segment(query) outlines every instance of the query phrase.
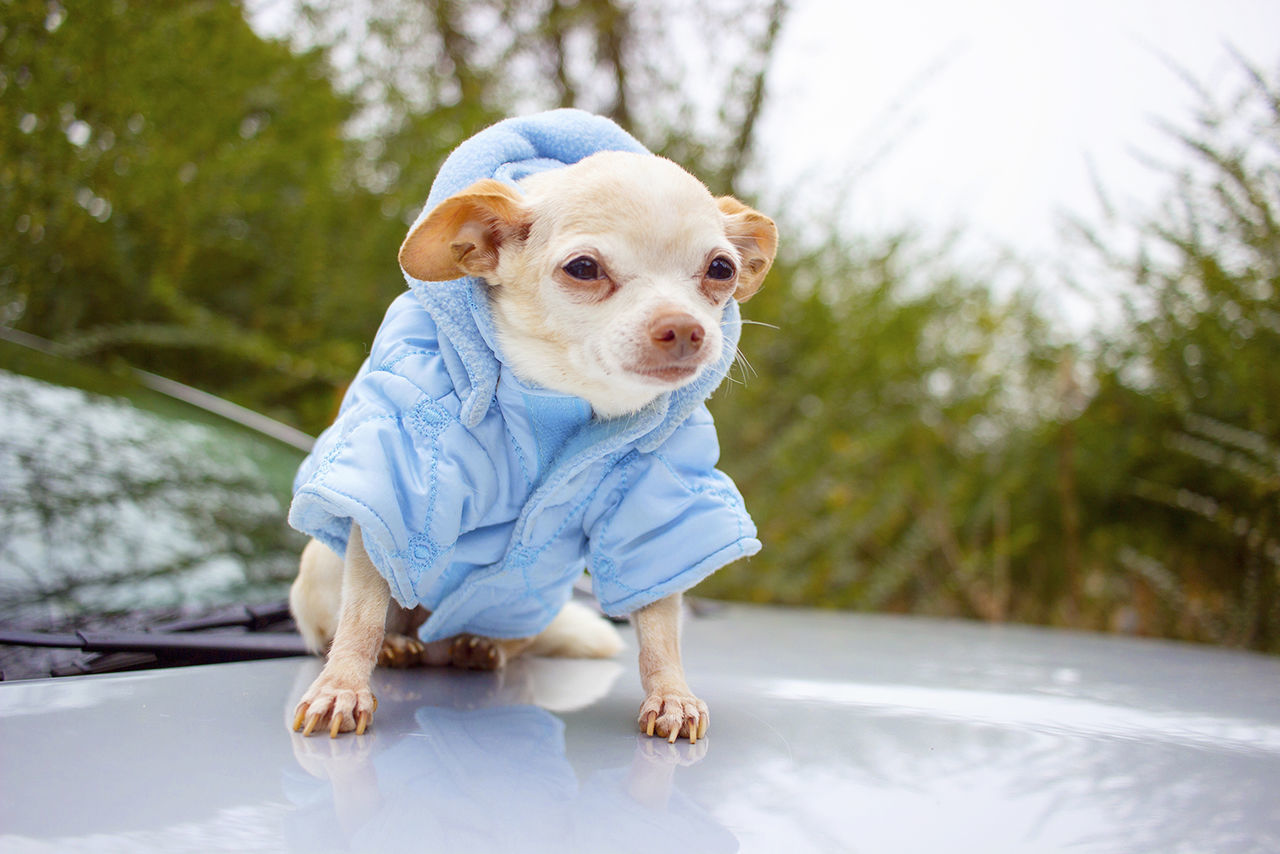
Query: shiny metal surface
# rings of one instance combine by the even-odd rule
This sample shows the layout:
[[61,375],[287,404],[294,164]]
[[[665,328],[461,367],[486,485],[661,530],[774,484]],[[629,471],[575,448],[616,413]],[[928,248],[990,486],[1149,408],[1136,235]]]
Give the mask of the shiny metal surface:
[[631,651],[614,662],[527,660],[500,675],[446,671],[378,672],[374,685],[381,703],[369,734],[332,740],[287,733],[286,718],[320,662],[289,660],[0,685],[0,851],[569,851],[1212,852],[1280,851],[1280,661],[1253,654],[1013,627],[734,606],[687,624],[685,643],[691,682],[713,711],[709,737],[694,746],[645,739],[631,730],[641,696]]

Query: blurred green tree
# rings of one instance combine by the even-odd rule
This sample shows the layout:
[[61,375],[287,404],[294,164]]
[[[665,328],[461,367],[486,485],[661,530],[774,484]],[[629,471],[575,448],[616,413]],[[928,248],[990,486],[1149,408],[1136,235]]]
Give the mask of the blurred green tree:
[[293,409],[309,383],[337,384],[358,352],[358,320],[395,291],[395,264],[382,263],[389,288],[370,278],[374,248],[344,238],[352,221],[380,219],[376,200],[349,181],[343,128],[352,106],[327,85],[325,57],[318,51],[300,55],[255,36],[236,4],[222,2],[77,4],[16,0],[6,5],[0,61],[6,120],[0,123],[0,217],[16,234],[0,248],[0,299],[7,321],[60,342],[74,355],[122,355],[132,362],[275,411]]
[[759,556],[716,575],[701,588],[708,594],[757,600],[1006,619],[1110,629],[1280,651],[1280,373],[1280,168],[1280,103],[1275,82],[1248,68],[1249,85],[1225,105],[1206,91],[1194,128],[1175,131],[1189,155],[1168,206],[1136,227],[1138,250],[1126,255],[1093,232],[1080,267],[1100,253],[1123,284],[1123,320],[1092,343],[1065,343],[1025,291],[998,301],[980,275],[956,275],[960,266],[909,238],[869,246],[832,229],[825,245],[811,251],[790,250],[746,313],[772,328],[748,328],[742,345],[755,369],[712,401],[722,428],[723,462],[747,495],[767,546]]
[[[4,90],[6,120],[0,123],[0,213],[17,238],[0,247],[0,321],[55,340],[71,355],[121,359],[215,392],[315,431],[330,419],[337,393],[355,370],[389,300],[403,287],[394,253],[445,155],[462,140],[512,111],[571,104],[610,114],[658,146],[711,157],[680,120],[711,103],[755,119],[763,96],[763,76],[785,5],[758,3],[743,20],[716,13],[722,36],[736,36],[741,60],[722,75],[727,97],[696,105],[679,97],[682,70],[661,31],[657,8],[603,0],[543,3],[370,0],[352,4],[302,3],[277,29],[289,42],[263,39],[248,25],[242,3],[219,0],[156,4],[133,1],[70,5],[54,0],[9,0],[0,34],[0,90]],[[742,130],[716,147],[718,182],[730,187],[748,159],[753,134]],[[714,15],[701,6],[684,20],[709,21]]]
[[[1274,81],[1255,71],[1246,93],[1224,106],[1207,95],[1196,127],[1179,135],[1191,157],[1172,205],[1139,228],[1141,249],[1125,255],[1094,235],[1093,245],[1127,281],[1124,322],[1092,344],[1066,343],[1027,290],[999,297],[988,284],[998,271],[968,271],[947,252],[909,234],[872,242],[782,219],[783,251],[765,288],[747,306],[741,371],[713,399],[727,469],[747,495],[767,549],[713,576],[701,592],[757,600],[1105,627],[1280,650],[1280,309],[1280,169],[1280,101]],[[4,0],[0,45],[0,217],[11,237],[0,246],[0,322],[55,339],[69,354],[124,361],[193,383],[316,431],[328,422],[338,392],[358,366],[387,304],[403,287],[394,252],[449,150],[484,126],[510,113],[570,104],[614,117],[654,150],[678,160],[720,191],[750,196],[756,124],[767,101],[769,62],[788,9],[784,0],[640,4],[614,0],[362,0],[284,4],[267,28],[261,3]],[[278,39],[263,38],[246,21],[246,13]]]
[[424,139],[446,138],[455,145],[487,124],[513,112],[572,106],[609,116],[658,153],[671,157],[703,178],[718,192],[733,192],[752,160],[756,125],[766,100],[768,68],[790,5],[784,0],[742,0],[731,4],[666,0],[638,4],[621,0],[359,0],[342,4],[300,0],[294,13],[275,20],[267,30],[287,36],[300,51],[324,46],[334,61],[336,85],[357,104],[356,134],[363,142],[371,175],[393,176],[413,203],[420,204],[439,164],[422,156]]
[[1015,615],[1045,617],[1036,594],[1065,592],[1031,588],[1023,577],[1026,551],[1043,536],[1044,519],[1023,511],[1029,478],[1038,471],[1029,438],[1054,404],[1042,390],[1052,383],[1060,356],[1032,302],[1022,295],[999,301],[981,280],[957,276],[947,264],[928,260],[917,239],[901,236],[878,246],[859,245],[837,234],[816,249],[785,254],[764,290],[746,307],[755,322],[744,331],[742,381],[720,391],[711,404],[721,428],[722,464],[745,492],[767,547],[760,556],[728,568],[707,581],[703,593],[757,600],[1006,619]]
[[1107,339],[1097,370],[1099,392],[1080,419],[1079,430],[1090,461],[1091,503],[1098,509],[1089,524],[1110,563],[1096,570],[1132,602],[1127,617],[1145,631],[1273,650],[1280,649],[1280,372],[1280,182],[1280,91],[1275,80],[1241,62],[1249,81],[1227,103],[1200,89],[1201,107],[1191,129],[1169,128],[1190,156],[1186,164],[1172,171],[1176,189],[1166,207],[1138,227],[1138,248],[1130,254],[1118,251],[1096,233],[1086,233],[1095,248],[1128,280],[1121,331]]

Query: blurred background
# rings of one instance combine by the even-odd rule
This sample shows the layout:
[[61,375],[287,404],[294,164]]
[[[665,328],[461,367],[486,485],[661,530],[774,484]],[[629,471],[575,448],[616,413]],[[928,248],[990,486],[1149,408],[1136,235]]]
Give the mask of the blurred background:
[[[782,251],[764,290],[747,305],[741,367],[712,400],[724,456],[758,523],[766,550],[715,575],[699,593],[754,601],[1072,626],[1280,651],[1280,42],[1280,8],[1272,3],[840,3],[815,0],[403,0],[188,2],[0,0],[0,328],[40,336],[48,356],[117,376],[139,368],[206,390],[314,434],[328,423],[390,300],[404,288],[394,255],[444,156],[464,138],[508,115],[569,104],[605,114],[724,193],[735,193],[776,217]],[[167,460],[207,496],[210,477],[235,508],[287,487],[288,465],[248,492],[245,467],[189,464],[213,440],[201,434],[171,448],[152,422],[130,440],[136,459]],[[254,533],[209,547],[258,566],[233,588],[279,591],[292,570],[281,499],[247,523]],[[65,428],[19,414],[43,392],[10,381],[0,457],[29,459]],[[103,448],[97,453],[123,471],[105,498],[157,519],[140,494],[158,482]],[[76,598],[73,567],[23,587],[24,603]],[[80,532],[45,528],[21,560],[78,536],[109,536],[117,521]],[[169,558],[143,543],[121,546],[156,582]],[[3,493],[6,504],[45,489],[53,477]],[[36,527],[49,513],[42,503],[20,517]],[[93,553],[73,552],[69,564],[93,564]]]

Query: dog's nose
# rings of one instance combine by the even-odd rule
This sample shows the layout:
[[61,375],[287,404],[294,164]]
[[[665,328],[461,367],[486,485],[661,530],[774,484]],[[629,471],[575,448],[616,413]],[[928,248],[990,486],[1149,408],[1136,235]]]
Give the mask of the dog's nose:
[[654,318],[649,327],[649,333],[654,346],[673,360],[682,360],[697,354],[705,337],[705,329],[693,316],[683,313],[668,313]]

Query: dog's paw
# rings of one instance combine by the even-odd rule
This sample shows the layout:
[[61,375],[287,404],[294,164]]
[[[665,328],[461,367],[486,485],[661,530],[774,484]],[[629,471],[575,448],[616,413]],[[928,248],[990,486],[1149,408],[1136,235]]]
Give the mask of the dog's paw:
[[397,634],[388,633],[384,639],[377,660],[377,665],[382,667],[403,668],[414,667],[423,664],[423,656],[425,649],[425,645],[417,639]]
[[703,737],[709,725],[709,710],[705,703],[685,689],[679,690],[666,689],[652,691],[642,705],[638,719],[640,730],[649,736],[658,735],[673,744],[679,737],[686,737],[692,743]]
[[485,637],[467,634],[462,634],[453,639],[449,649],[451,666],[467,669],[484,670],[495,670],[503,667],[506,661],[505,651],[497,641]]
[[365,733],[378,702],[366,683],[357,685],[336,679],[327,679],[323,672],[302,698],[296,709],[292,727],[293,731],[301,731],[303,736],[308,736],[320,726],[327,723],[331,738],[336,738],[340,733],[353,731],[358,735]]

